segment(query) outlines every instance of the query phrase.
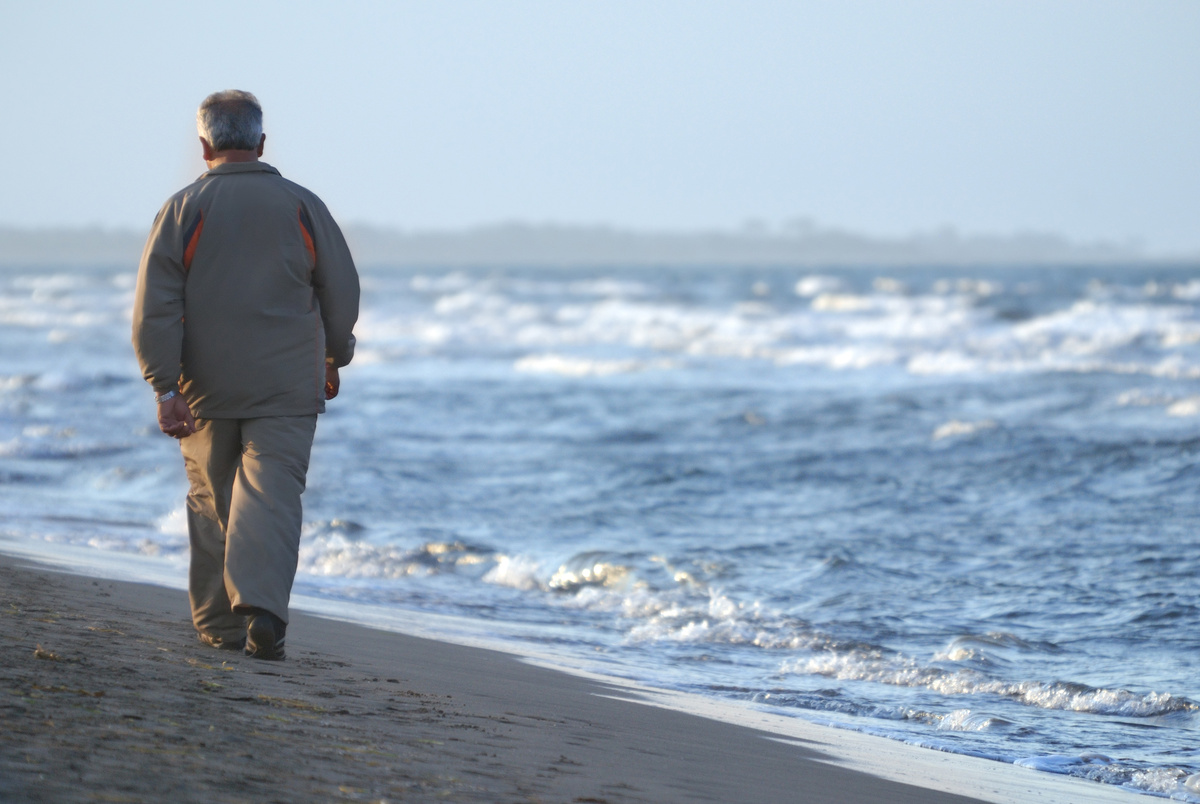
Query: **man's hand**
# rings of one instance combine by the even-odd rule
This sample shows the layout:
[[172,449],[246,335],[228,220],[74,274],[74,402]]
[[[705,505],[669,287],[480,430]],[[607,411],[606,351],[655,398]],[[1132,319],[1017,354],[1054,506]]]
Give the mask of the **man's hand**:
[[326,363],[326,370],[325,396],[328,401],[334,398],[338,395],[340,385],[340,381],[338,369],[330,363]]
[[182,439],[194,433],[196,429],[193,416],[184,398],[180,394],[158,404],[158,420],[161,431],[177,439]]

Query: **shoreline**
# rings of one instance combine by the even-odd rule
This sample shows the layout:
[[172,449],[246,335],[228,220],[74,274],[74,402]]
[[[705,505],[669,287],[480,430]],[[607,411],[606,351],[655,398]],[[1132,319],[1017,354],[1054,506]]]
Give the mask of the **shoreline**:
[[551,658],[529,657],[370,627],[293,609],[286,662],[264,662],[204,647],[194,638],[185,593],[175,588],[89,577],[24,556],[0,553],[0,632],[3,732],[0,736],[0,799],[38,801],[262,801],[385,801],[408,800],[615,802],[726,801],[753,802],[1027,802],[1132,801],[1130,791],[852,732],[691,695],[652,689],[556,666]]

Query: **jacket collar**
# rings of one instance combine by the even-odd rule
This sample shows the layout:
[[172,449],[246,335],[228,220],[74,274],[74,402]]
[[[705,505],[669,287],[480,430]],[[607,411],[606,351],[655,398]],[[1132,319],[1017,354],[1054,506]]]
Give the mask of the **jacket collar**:
[[201,179],[213,176],[241,173],[263,172],[277,175],[281,175],[276,168],[262,161],[254,161],[252,162],[232,162],[224,163],[202,174],[199,178]]

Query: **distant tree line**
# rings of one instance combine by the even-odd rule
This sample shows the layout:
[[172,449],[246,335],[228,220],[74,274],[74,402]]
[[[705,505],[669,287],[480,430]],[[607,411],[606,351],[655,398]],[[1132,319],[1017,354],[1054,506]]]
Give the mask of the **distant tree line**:
[[[358,261],[364,265],[424,266],[545,266],[716,265],[749,266],[925,265],[1082,264],[1146,261],[1145,252],[1136,244],[1097,243],[1079,244],[1054,234],[964,235],[951,228],[901,237],[872,237],[835,228],[822,228],[802,219],[775,230],[754,222],[736,230],[688,231],[640,231],[602,226],[508,223],[457,230],[410,231],[358,225],[347,226],[346,236]],[[0,265],[135,265],[140,257],[144,233],[96,228],[23,229],[0,226]]]

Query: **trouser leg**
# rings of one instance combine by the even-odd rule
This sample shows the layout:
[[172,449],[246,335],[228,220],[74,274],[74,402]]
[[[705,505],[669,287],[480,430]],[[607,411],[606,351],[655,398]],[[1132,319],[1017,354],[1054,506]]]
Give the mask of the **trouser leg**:
[[297,566],[302,518],[301,496],[305,488],[306,476],[317,417],[311,416],[274,417],[241,420],[241,459],[233,480],[229,505],[224,562],[226,586],[234,612],[248,613],[252,609],[265,609],[287,623],[289,598]]
[[197,432],[179,441],[190,486],[187,498],[187,519],[190,547],[189,592],[193,623],[197,631],[224,641],[235,642],[245,635],[245,618],[233,612],[225,582],[226,524],[228,520],[231,492],[241,453],[240,429],[236,420],[202,420],[197,422]]

